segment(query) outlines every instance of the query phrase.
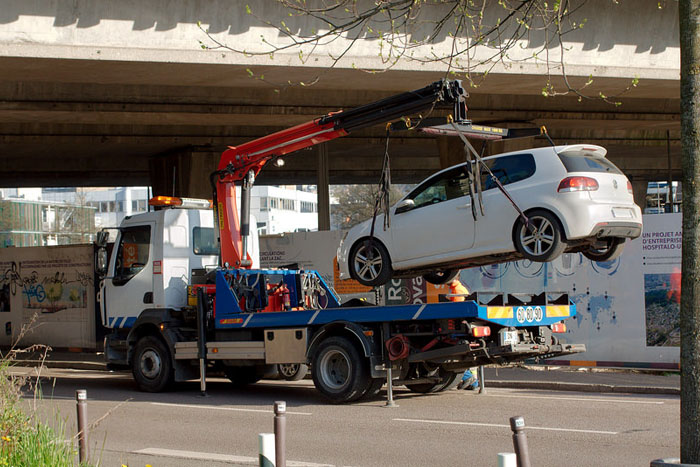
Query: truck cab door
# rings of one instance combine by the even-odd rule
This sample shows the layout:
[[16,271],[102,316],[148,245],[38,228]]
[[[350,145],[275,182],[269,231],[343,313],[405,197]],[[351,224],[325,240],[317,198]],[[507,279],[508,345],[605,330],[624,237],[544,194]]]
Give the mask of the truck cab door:
[[146,223],[121,228],[115,244],[109,266],[108,275],[105,279],[101,297],[104,304],[104,325],[109,328],[129,328],[144,309],[153,307],[153,241],[154,223]]

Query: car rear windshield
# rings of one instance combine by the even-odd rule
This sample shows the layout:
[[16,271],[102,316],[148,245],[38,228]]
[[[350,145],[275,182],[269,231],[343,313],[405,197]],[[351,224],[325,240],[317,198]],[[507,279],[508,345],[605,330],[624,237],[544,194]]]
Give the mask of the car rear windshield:
[[559,153],[558,155],[568,172],[605,172],[619,174],[623,173],[611,162],[605,158],[592,156],[585,153]]

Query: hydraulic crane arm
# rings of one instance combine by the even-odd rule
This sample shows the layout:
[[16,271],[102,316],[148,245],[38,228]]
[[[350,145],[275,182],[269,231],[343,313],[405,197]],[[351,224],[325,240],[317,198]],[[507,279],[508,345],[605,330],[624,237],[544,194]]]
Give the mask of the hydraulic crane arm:
[[[347,135],[352,131],[395,120],[420,112],[432,109],[435,105],[454,104],[454,121],[460,122],[466,119],[466,94],[459,80],[440,80],[418,90],[403,93],[346,111],[333,112],[306,123],[262,137],[224,151],[217,169],[212,175],[212,184],[215,189],[215,204],[221,247],[221,265],[237,268],[249,268],[252,263],[247,255],[246,240],[249,233],[249,191],[259,171],[272,159]],[[241,221],[238,217],[235,192],[235,184],[238,180],[242,182],[241,205]]]

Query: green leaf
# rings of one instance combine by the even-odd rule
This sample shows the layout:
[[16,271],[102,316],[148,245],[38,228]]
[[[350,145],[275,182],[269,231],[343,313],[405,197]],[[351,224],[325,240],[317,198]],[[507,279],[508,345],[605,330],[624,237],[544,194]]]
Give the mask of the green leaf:
[[248,14],[252,14],[252,13],[251,9],[249,5],[246,5],[246,13]]

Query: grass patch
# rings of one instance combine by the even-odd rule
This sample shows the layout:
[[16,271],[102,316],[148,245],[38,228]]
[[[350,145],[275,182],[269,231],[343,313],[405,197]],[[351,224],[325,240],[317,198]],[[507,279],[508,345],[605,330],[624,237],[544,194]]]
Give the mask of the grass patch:
[[[12,375],[9,371],[19,351],[13,348],[0,359],[0,467],[43,467],[47,466],[64,467],[72,467],[76,464],[77,453],[71,442],[66,442],[65,423],[57,417],[54,427],[40,420],[36,412],[36,404],[24,405],[22,397],[25,393],[33,393],[35,401],[42,397],[38,382],[39,378]],[[33,346],[25,351],[41,352],[44,357],[50,348],[43,346]],[[90,464],[82,463],[80,465],[86,467]]]

